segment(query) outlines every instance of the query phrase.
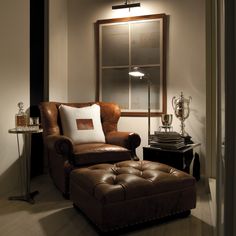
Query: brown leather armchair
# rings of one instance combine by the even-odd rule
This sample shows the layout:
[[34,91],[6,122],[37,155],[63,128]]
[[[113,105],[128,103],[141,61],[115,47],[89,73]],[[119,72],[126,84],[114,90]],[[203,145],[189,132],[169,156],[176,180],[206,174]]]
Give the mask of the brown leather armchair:
[[96,104],[100,105],[101,113],[101,122],[105,137],[106,143],[98,143],[74,144],[70,138],[63,135],[62,127],[58,108],[62,104],[75,107],[81,107],[90,106],[96,102],[82,103],[70,103],[48,102],[42,102],[40,105],[41,120],[43,131],[43,136],[45,151],[47,157],[49,172],[55,184],[66,197],[69,193],[69,178],[71,170],[84,166],[88,166],[100,163],[114,163],[120,161],[133,159],[138,160],[135,150],[140,144],[141,139],[138,134],[130,132],[121,132],[117,131],[117,124],[120,117],[120,109],[118,105],[113,103],[97,102]]

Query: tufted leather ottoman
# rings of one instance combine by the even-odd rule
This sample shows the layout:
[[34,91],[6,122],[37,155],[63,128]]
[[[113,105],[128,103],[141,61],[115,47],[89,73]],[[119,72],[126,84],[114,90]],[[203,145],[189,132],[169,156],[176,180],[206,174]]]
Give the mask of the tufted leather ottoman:
[[103,231],[119,228],[129,225],[147,221],[172,215],[190,210],[196,206],[196,194],[195,179],[191,176],[183,172],[161,163],[146,161],[124,161],[114,164],[98,164],[90,167],[77,169],[71,172],[71,185],[70,183],[71,199],[76,207],[82,210],[88,217],[93,222]]

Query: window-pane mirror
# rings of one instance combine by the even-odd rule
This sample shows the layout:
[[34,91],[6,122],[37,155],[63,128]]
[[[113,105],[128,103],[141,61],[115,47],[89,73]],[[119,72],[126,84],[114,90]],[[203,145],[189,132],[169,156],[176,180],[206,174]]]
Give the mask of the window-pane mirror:
[[[148,99],[147,80],[150,80],[150,102],[152,115],[159,115],[166,112],[166,89],[165,66],[165,14],[154,15],[104,20],[99,20],[96,24],[97,46],[97,72],[97,101],[113,102],[117,103],[121,108],[123,116],[145,116],[148,105]],[[134,67],[139,67],[146,75],[141,79],[132,78],[127,74]]]

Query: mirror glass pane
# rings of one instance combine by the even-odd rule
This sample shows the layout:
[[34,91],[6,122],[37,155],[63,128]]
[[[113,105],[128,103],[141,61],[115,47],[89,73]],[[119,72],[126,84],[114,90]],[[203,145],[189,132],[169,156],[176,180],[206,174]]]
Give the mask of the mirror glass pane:
[[128,24],[122,24],[120,25],[112,25],[102,26],[102,66],[115,66],[128,65],[129,63],[129,28]]
[[150,106],[153,112],[154,111],[159,111],[162,107],[162,102],[161,98],[162,92],[162,83],[160,75],[160,67],[141,68],[143,72],[144,71],[145,75],[142,79],[133,77],[130,77],[131,81],[131,109],[146,111],[148,108],[148,80],[150,80]]
[[117,103],[118,100],[119,102],[119,106],[123,109],[128,109],[129,107],[129,83],[128,68],[119,69],[121,68],[117,69],[103,69],[102,72],[102,101],[107,102],[113,102]]
[[140,22],[134,23],[130,25],[131,35],[131,64],[134,65],[160,64],[160,47],[161,49],[160,40],[160,21],[153,21],[149,22]]

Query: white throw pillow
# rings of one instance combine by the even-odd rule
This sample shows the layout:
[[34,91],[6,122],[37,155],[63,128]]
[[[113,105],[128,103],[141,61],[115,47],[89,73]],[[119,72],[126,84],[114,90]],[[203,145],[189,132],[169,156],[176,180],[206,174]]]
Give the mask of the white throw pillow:
[[105,143],[105,138],[102,127],[101,123],[100,110],[100,106],[94,103],[93,105],[81,108],[77,108],[65,105],[60,105],[59,109],[61,120],[64,135],[70,137],[76,144],[81,143],[85,143],[98,142]]

